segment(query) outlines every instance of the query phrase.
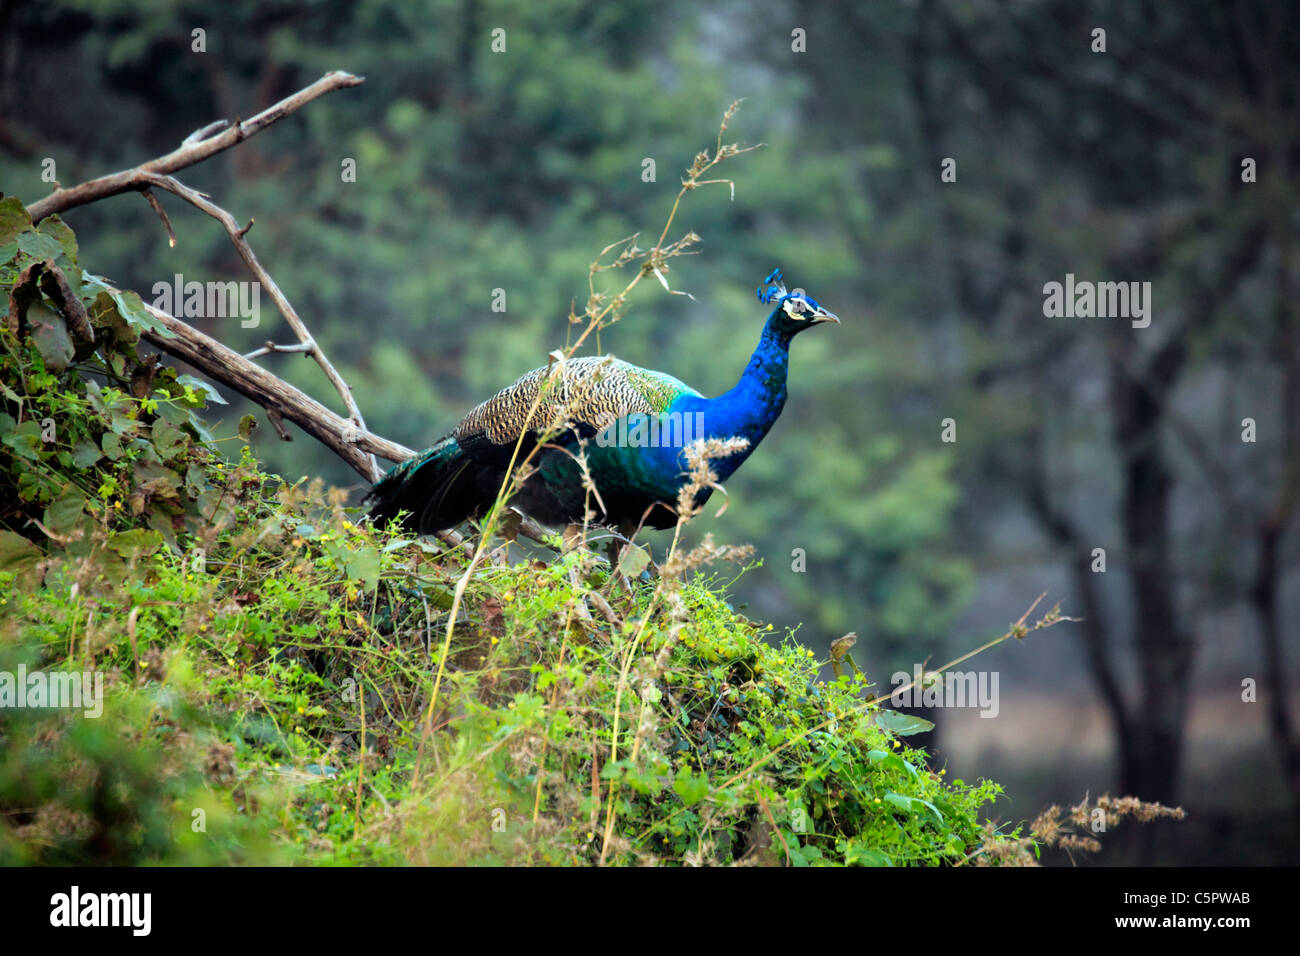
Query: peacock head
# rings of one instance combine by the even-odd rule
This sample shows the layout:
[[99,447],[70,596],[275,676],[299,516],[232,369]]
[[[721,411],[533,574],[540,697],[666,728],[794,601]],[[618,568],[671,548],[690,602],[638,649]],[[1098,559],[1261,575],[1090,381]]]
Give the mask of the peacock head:
[[769,321],[776,321],[778,329],[792,335],[821,322],[841,322],[837,316],[822,307],[812,298],[799,289],[787,291],[780,268],[772,270],[757,291],[758,298],[761,303],[775,305]]

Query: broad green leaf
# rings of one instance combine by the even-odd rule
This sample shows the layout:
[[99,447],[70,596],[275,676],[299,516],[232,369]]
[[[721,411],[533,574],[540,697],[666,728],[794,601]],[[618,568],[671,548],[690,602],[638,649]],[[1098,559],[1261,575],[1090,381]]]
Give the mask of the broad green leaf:
[[101,447],[104,453],[110,460],[117,461],[123,456],[124,452],[122,445],[120,436],[113,432],[109,431],[102,436],[101,443]]
[[[32,461],[38,460],[42,449],[41,430],[39,423],[31,418],[18,425],[11,427],[7,427],[4,433],[0,435],[0,442],[12,449],[17,456]],[[8,426],[12,419],[3,423]]]
[[380,573],[380,556],[378,550],[370,545],[363,545],[350,550],[346,565],[346,573],[350,579],[360,579],[372,584],[378,580]]
[[17,581],[27,586],[35,585],[39,562],[44,558],[44,552],[29,540],[12,531],[0,529],[0,572],[15,573]]
[[19,235],[32,228],[31,220],[22,202],[16,197],[11,196],[0,199],[0,247],[15,241]]
[[914,779],[918,779],[917,771],[913,765],[896,753],[878,750],[870,750],[867,755],[870,761],[888,769],[905,771]]
[[888,803],[899,807],[909,814],[915,814],[927,809],[934,819],[939,825],[943,825],[943,817],[939,810],[931,803],[923,799],[898,794],[891,791],[887,793],[883,799]]
[[89,320],[96,331],[97,339],[115,362],[115,370],[120,374],[124,374],[124,368],[116,368],[123,358],[113,345],[132,345],[139,341],[139,332],[127,322],[118,309],[115,301],[108,291],[99,291],[88,309]]
[[643,573],[650,563],[650,555],[648,549],[635,545],[628,545],[619,559],[618,568],[619,572],[629,578],[637,578]]
[[226,406],[228,403],[213,385],[190,374],[184,374],[177,377],[177,383],[191,387],[196,391],[206,394],[208,401]]
[[697,776],[687,771],[683,770],[678,773],[673,785],[674,790],[687,806],[691,806],[703,800],[709,794],[709,779],[705,776]]
[[66,225],[58,215],[52,215],[42,220],[36,227],[37,232],[56,240],[72,265],[77,264],[77,245],[74,233],[70,227]]
[[120,291],[109,293],[116,305],[120,314],[132,327],[138,330],[147,330],[164,337],[175,337],[172,333],[156,318],[146,309],[140,296],[134,291]]
[[80,440],[73,447],[73,461],[80,468],[89,468],[98,462],[103,456],[101,449],[92,442],[85,440]]
[[63,246],[54,237],[40,233],[34,230],[30,230],[20,234],[17,238],[18,247],[25,254],[37,260],[52,259],[60,255],[63,251]]
[[888,709],[880,709],[876,716],[876,722],[882,729],[899,736],[908,736],[929,731],[934,729],[934,723],[922,718]]
[[845,853],[845,865],[855,865],[873,867],[890,867],[894,865],[891,858],[882,851],[861,846],[856,840],[850,840]]
[[141,557],[155,553],[163,545],[163,536],[157,531],[136,529],[110,535],[107,546],[128,561],[137,560]]
[[171,458],[186,447],[189,437],[180,429],[164,418],[160,417],[154,423],[151,430],[151,435],[154,446],[159,456],[164,460]]
[[52,533],[59,536],[68,536],[80,525],[85,514],[84,506],[86,502],[84,496],[78,491],[70,487],[45,509],[43,520],[46,528]]

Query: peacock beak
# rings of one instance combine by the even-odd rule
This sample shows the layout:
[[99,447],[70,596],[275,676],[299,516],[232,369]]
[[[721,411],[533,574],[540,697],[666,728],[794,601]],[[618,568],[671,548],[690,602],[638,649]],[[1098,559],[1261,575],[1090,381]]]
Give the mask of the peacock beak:
[[814,323],[825,322],[833,322],[836,324],[841,324],[840,320],[838,316],[824,309],[818,308],[810,320]]

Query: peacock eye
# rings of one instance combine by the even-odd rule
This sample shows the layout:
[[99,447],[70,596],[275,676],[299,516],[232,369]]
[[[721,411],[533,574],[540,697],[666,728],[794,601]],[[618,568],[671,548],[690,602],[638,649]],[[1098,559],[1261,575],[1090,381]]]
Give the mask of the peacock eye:
[[783,307],[787,314],[793,317],[800,317],[804,310],[804,304],[802,300],[797,298],[788,298],[783,302]]

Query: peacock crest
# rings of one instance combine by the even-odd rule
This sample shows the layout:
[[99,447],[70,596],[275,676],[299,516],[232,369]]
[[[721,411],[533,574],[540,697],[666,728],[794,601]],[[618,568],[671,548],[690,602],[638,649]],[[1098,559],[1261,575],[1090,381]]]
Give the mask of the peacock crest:
[[785,285],[781,269],[776,267],[764,280],[757,290],[758,301],[766,305],[774,303],[784,308],[787,314],[797,315],[824,311],[817,302],[800,289],[789,291]]

